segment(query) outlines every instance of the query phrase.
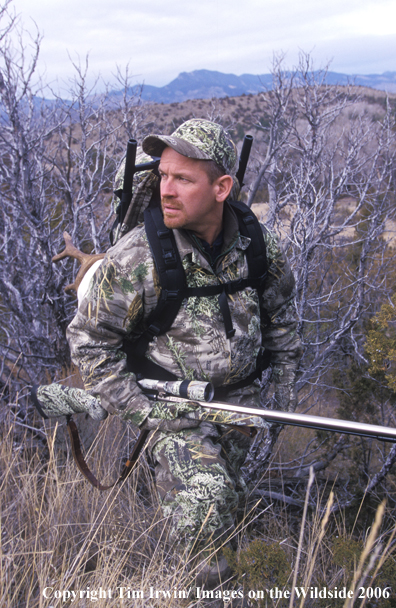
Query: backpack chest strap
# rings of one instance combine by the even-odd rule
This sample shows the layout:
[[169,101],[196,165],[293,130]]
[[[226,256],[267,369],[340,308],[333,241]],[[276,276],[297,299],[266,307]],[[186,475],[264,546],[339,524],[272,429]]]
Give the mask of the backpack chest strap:
[[207,297],[221,294],[223,292],[227,295],[232,295],[249,287],[260,290],[266,278],[267,274],[266,271],[264,274],[258,277],[251,277],[243,278],[230,282],[198,287],[187,287],[185,293],[185,297]]
[[236,332],[233,326],[232,319],[229,307],[229,301],[228,296],[244,290],[248,287],[256,288],[260,291],[266,277],[266,273],[260,277],[256,277],[241,279],[235,281],[214,285],[189,288],[186,289],[186,297],[206,297],[219,295],[218,301],[221,313],[223,318],[227,340],[228,339],[232,338]]

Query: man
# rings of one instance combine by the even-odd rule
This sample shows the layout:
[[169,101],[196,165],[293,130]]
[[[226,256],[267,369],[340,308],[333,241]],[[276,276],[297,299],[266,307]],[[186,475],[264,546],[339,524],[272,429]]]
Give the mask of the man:
[[[245,489],[239,471],[249,448],[249,439],[198,414],[190,404],[170,408],[167,403],[150,401],[139,388],[133,366],[125,356],[125,342],[133,352],[133,344],[147,329],[147,319],[157,304],[161,288],[157,271],[144,226],[137,226],[108,251],[68,330],[68,337],[73,360],[79,367],[86,389],[99,400],[102,407],[141,427],[157,431],[149,444],[156,466],[156,483],[164,514],[172,520],[172,534],[186,549],[195,551],[224,544],[232,533],[235,514]],[[260,362],[264,350],[271,353],[274,373],[276,408],[291,409],[295,408],[294,377],[300,354],[293,303],[294,283],[292,273],[275,236],[263,227],[268,263],[268,273],[264,285],[257,288],[247,286],[230,296],[206,295],[185,298],[169,330],[149,341],[145,358],[181,379],[209,381],[227,393],[228,402],[250,405],[260,405]],[[161,158],[159,166],[162,214],[165,226],[173,231],[188,287],[198,287],[232,282],[249,275],[246,253],[251,240],[239,233],[237,216],[227,201],[233,186],[237,159],[235,146],[222,127],[209,121],[194,119],[184,123],[169,137],[151,135],[143,141],[143,151]],[[208,561],[205,573],[209,581],[227,573],[226,561],[217,553],[217,563]]]

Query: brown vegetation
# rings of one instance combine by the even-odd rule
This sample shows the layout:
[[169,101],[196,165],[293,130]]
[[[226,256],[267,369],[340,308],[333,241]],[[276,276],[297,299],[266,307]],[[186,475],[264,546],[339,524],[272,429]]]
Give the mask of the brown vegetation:
[[[123,484],[106,493],[99,492],[86,483],[74,466],[55,446],[56,436],[63,433],[62,424],[47,432],[47,452],[38,450],[29,430],[22,431],[9,416],[2,427],[0,454],[1,488],[0,601],[3,608],[38,608],[62,605],[85,607],[92,605],[109,608],[123,606],[159,608],[205,608],[211,598],[222,598],[215,606],[235,608],[243,605],[288,608],[292,606],[363,606],[361,587],[369,592],[367,606],[394,607],[394,587],[396,583],[396,564],[393,556],[395,520],[381,505],[377,513],[363,505],[357,509],[350,523],[341,515],[331,516],[334,494],[326,489],[327,501],[312,475],[301,507],[266,502],[253,492],[239,518],[237,531],[238,551],[226,553],[235,575],[228,584],[202,597],[192,581],[193,569],[191,555],[182,555],[168,539],[168,527],[163,519],[152,481],[152,473],[144,458],[132,477]],[[108,477],[114,477],[113,457],[123,452],[130,440],[127,429],[117,428],[118,422],[113,418],[104,423],[89,454],[90,465]],[[345,595],[331,600],[323,596],[324,590],[355,590],[353,602],[347,603]],[[311,586],[323,595],[312,597]],[[306,600],[301,595],[301,588],[307,591]]]

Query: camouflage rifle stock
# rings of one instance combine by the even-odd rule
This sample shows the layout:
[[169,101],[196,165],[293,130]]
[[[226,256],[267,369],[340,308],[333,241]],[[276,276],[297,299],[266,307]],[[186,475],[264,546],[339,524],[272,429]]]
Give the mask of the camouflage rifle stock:
[[120,475],[112,484],[102,485],[88,467],[84,457],[77,427],[72,418],[72,414],[85,413],[95,420],[105,420],[109,414],[101,406],[99,401],[83,389],[67,387],[55,383],[50,385],[42,386],[35,385],[31,390],[31,398],[39,414],[45,419],[66,416],[67,424],[67,430],[69,434],[74,459],[78,468],[85,478],[96,488],[101,491],[107,490],[124,481],[129,475],[137,463],[141,452],[149,435],[149,430],[141,430],[130,455],[123,467]]

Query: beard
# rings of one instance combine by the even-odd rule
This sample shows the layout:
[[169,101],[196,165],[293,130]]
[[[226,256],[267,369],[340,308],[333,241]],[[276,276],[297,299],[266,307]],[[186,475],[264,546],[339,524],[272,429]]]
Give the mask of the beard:
[[181,228],[185,225],[186,219],[184,211],[184,207],[180,201],[170,198],[163,197],[161,200],[161,205],[163,216],[164,222],[166,227],[171,229],[176,228]]

